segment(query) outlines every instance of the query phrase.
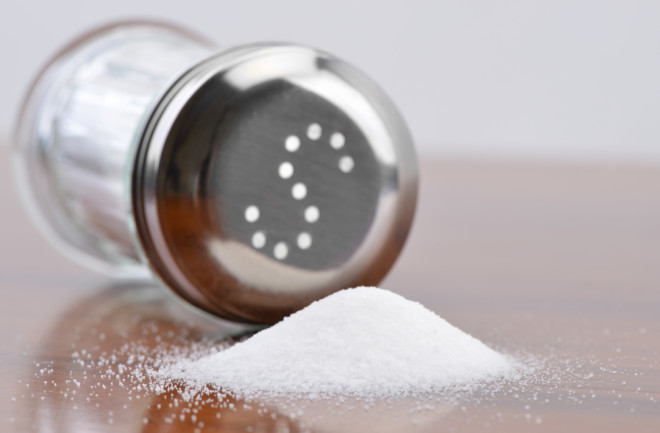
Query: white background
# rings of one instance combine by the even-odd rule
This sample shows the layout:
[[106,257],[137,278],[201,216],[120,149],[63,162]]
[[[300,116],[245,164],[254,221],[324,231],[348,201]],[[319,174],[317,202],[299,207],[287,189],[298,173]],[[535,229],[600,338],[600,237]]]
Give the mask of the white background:
[[601,1],[415,1],[389,2],[385,0],[281,1],[114,0],[108,1],[73,0],[31,1],[0,0],[0,54],[2,58],[0,77],[0,141],[7,142],[21,98],[33,75],[54,51],[85,30],[121,18],[159,18],[182,24],[225,45],[264,40],[299,42],[328,50],[360,67],[384,87],[403,112],[422,153],[435,153],[445,157],[538,159],[576,162],[660,164],[660,1],[605,0]]

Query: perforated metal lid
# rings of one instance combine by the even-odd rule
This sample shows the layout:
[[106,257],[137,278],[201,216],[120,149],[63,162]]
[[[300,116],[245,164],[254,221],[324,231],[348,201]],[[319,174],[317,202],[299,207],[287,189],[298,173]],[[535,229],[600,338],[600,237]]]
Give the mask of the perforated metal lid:
[[152,114],[139,147],[133,178],[133,200],[138,234],[152,267],[177,293],[203,309],[226,318],[248,322],[271,323],[339,289],[360,285],[376,285],[390,269],[405,241],[413,217],[417,192],[417,167],[412,141],[402,118],[384,93],[359,71],[331,55],[310,48],[291,45],[250,45],[223,51],[191,68],[166,94]]

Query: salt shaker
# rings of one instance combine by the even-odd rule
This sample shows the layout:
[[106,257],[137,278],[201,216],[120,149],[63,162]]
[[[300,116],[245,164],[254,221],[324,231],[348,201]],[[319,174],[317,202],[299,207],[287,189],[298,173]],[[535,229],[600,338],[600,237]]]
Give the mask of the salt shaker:
[[416,205],[418,174],[413,142],[402,118],[388,97],[365,75],[342,60],[317,49],[291,44],[259,43],[218,50],[211,42],[177,27],[149,22],[126,22],[107,26],[84,36],[59,53],[37,77],[24,103],[16,132],[14,162],[16,182],[27,209],[44,235],[66,254],[90,266],[117,275],[138,275],[150,272],[188,302],[208,312],[227,319],[251,323],[271,323],[335,291],[352,286],[377,284],[393,265],[407,237]]

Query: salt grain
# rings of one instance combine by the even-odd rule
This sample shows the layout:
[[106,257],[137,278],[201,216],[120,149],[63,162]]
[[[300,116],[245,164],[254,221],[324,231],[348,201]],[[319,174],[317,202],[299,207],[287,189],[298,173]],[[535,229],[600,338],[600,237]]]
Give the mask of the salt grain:
[[420,304],[388,291],[371,287],[361,287],[338,292],[314,303],[277,324],[226,350],[192,361],[182,361],[166,371],[167,375],[201,384],[213,384],[241,396],[295,394],[320,397],[335,395],[348,395],[366,397],[392,397],[431,393],[458,386],[462,387],[512,374],[516,369],[516,362],[488,347],[480,341],[460,330]]

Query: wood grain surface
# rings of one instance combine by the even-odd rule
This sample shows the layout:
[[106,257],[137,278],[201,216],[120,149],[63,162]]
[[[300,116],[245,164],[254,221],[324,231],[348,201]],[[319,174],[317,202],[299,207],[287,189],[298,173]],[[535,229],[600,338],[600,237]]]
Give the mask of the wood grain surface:
[[484,342],[525,362],[530,368],[518,379],[481,385],[464,392],[404,400],[363,402],[346,399],[289,402],[270,399],[248,402],[229,398],[187,402],[176,388],[163,392],[138,387],[140,379],[98,360],[118,359],[125,363],[137,348],[151,354],[221,340],[238,329],[197,315],[168,294],[166,289],[148,283],[120,281],[85,270],[62,256],[41,238],[21,209],[10,180],[7,148],[0,148],[1,173],[0,192],[3,214],[0,226],[0,368],[0,432],[347,432],[538,431],[659,432],[660,420],[660,169],[635,167],[587,167],[532,164],[477,163],[424,160],[422,164],[422,195],[411,239],[383,286],[420,302]]

